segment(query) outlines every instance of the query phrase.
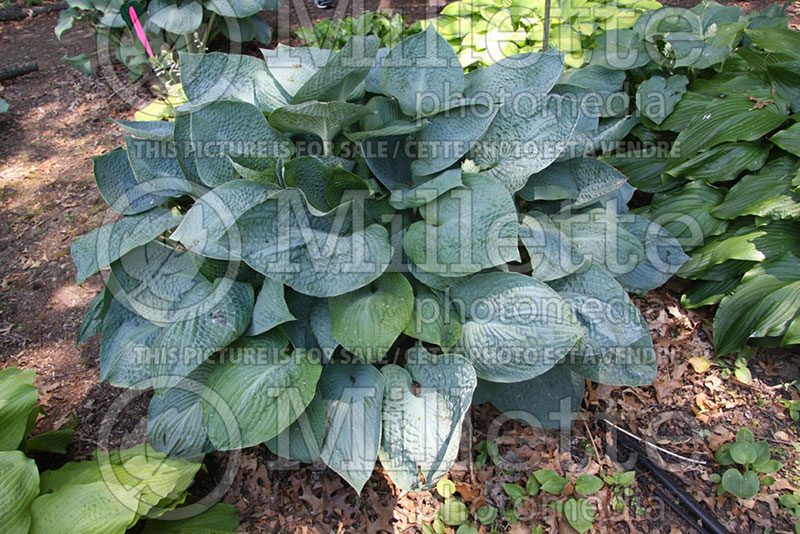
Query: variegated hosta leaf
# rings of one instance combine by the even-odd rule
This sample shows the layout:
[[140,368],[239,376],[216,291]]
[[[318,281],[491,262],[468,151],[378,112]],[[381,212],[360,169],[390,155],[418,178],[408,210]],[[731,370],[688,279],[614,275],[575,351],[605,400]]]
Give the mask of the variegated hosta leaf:
[[206,383],[207,389],[203,394],[204,408],[204,420],[208,428],[209,438],[217,450],[231,450],[253,446],[276,437],[300,416],[313,398],[322,368],[318,359],[300,348],[287,354],[288,339],[275,330],[257,337],[243,338],[222,352]]
[[528,380],[511,384],[490,382],[485,380],[479,380],[478,385],[473,397],[473,404],[490,403],[506,416],[535,427],[550,428],[570,428],[583,400],[585,380],[571,371],[564,364],[558,364],[543,374]]
[[[39,493],[39,475],[36,464],[32,459],[28,459],[21,451],[0,451],[0,522],[3,526],[3,532],[7,534],[28,534],[31,523],[31,513],[30,506]],[[0,381],[4,381],[2,374],[10,369],[0,372]]]
[[419,491],[431,488],[447,473],[457,456],[463,419],[469,407],[477,381],[473,367],[465,358],[455,354],[432,355],[420,345],[408,351],[408,360],[404,368],[393,364],[383,367],[381,371],[385,379],[382,410],[383,433],[379,456],[382,464],[395,484],[405,491]]
[[405,334],[421,341],[434,344],[443,348],[448,349],[457,343],[461,336],[461,317],[444,294],[421,284],[416,287],[413,314],[405,329]]
[[403,275],[395,272],[387,272],[369,285],[349,293],[330,298],[329,302],[332,336],[346,349],[365,361],[379,361],[385,357],[387,352],[411,320],[414,304],[414,294],[411,285]]
[[319,382],[319,389],[327,417],[328,431],[321,454],[322,460],[348,482],[359,493],[373,471],[378,454],[381,437],[382,424],[381,410],[385,381],[380,371],[371,364],[361,363],[346,364],[335,362],[325,367]]
[[449,289],[454,307],[464,315],[461,338],[455,350],[471,361],[478,377],[497,382],[516,382],[536,377],[553,367],[582,337],[584,330],[565,301],[551,287],[523,274],[495,272],[475,275],[466,282]]
[[461,176],[464,186],[449,190],[437,199],[419,209],[425,221],[417,221],[407,228],[403,237],[404,251],[416,266],[428,272],[442,276],[451,277],[474,273],[486,268],[519,260],[519,252],[517,248],[517,217],[511,196],[501,184],[488,176],[466,173]]
[[0,424],[4,430],[0,437],[0,451],[13,450],[19,446],[27,432],[27,425],[30,414],[38,399],[38,390],[33,384],[35,373],[31,370],[23,370],[13,367],[9,367],[0,371]]
[[392,252],[387,230],[377,223],[363,228],[363,212],[359,213],[357,203],[342,205],[327,213],[320,215],[309,209],[302,193],[296,190],[283,190],[248,211],[238,219],[238,227],[242,240],[243,258],[254,269],[303,293],[323,297],[340,295],[367,285],[381,275],[388,265]]
[[585,258],[576,249],[571,242],[552,222],[545,214],[537,212],[530,212],[523,216],[519,231],[520,239],[530,258],[531,276],[539,281],[549,281],[564,277],[580,269],[586,262]]

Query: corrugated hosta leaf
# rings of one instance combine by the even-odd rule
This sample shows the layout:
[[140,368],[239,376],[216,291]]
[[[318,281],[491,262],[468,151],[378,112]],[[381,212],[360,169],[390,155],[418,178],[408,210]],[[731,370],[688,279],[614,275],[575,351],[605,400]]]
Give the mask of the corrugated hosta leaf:
[[190,34],[199,28],[203,20],[203,7],[202,3],[195,1],[185,2],[179,5],[170,3],[164,0],[154,0],[149,3],[147,10],[149,22],[168,32],[181,35]]
[[550,96],[545,99],[539,98],[532,109],[524,110],[517,106],[501,109],[473,150],[475,162],[486,170],[486,174],[498,180],[512,193],[522,189],[530,175],[544,169],[556,159],[566,146],[576,126],[578,119],[578,107],[570,104],[568,100],[558,96]]
[[393,48],[381,62],[380,83],[384,94],[397,98],[404,113],[413,117],[435,114],[444,109],[451,100],[460,97],[465,87],[465,79],[463,70],[453,49],[431,26],[424,32],[409,37]]
[[301,415],[314,396],[322,368],[321,364],[302,349],[296,349],[290,353],[286,352],[289,340],[278,332],[274,331],[258,337],[242,338],[221,354],[220,360],[214,367],[206,383],[209,392],[204,392],[204,420],[208,428],[209,438],[217,450],[231,450],[253,446],[276,437]]
[[174,122],[158,120],[150,121],[140,121],[114,120],[115,123],[120,126],[129,134],[135,137],[142,139],[161,141],[168,141],[173,140],[174,130]]
[[12,450],[18,447],[27,432],[27,425],[30,413],[38,399],[38,390],[33,384],[36,372],[29,370],[23,370],[13,367],[9,367],[0,371],[0,424],[4,430],[0,438],[0,451]]
[[450,290],[455,308],[464,313],[461,338],[454,349],[471,361],[479,378],[499,382],[516,382],[538,376],[553,367],[582,337],[584,330],[564,300],[547,285],[522,274],[497,272],[477,275]]
[[529,212],[523,217],[519,230],[520,240],[530,256],[531,276],[539,281],[548,281],[558,279],[574,272],[581,268],[586,262],[585,258],[575,248],[572,243],[552,222],[548,216],[538,212]]
[[642,82],[637,89],[636,96],[636,107],[645,116],[657,124],[661,124],[667,116],[671,113],[686,91],[686,87],[689,81],[686,76],[680,74],[671,76],[666,79],[660,76],[655,75]]
[[215,0],[213,4],[205,6],[212,11],[223,17],[230,17],[236,19],[245,18],[265,10],[273,10],[278,8],[279,4],[276,0]]
[[614,192],[626,182],[627,178],[621,173],[606,163],[594,158],[580,157],[563,162],[555,163],[530,177],[526,185],[518,193],[520,197],[528,201],[574,199],[571,208],[577,209],[591,204]]
[[76,339],[76,344],[80,345],[90,338],[102,332],[103,326],[103,321],[112,298],[110,291],[104,288],[101,292],[97,294],[90,304],[89,308],[82,320]]
[[631,29],[612,29],[596,36],[597,47],[592,50],[591,63],[619,70],[628,70],[647,65],[651,60],[640,37]]
[[770,162],[757,173],[744,176],[729,190],[724,201],[713,209],[712,214],[716,217],[724,219],[732,219],[748,215],[776,219],[797,219],[800,215],[800,194],[793,191],[792,180],[797,174],[799,168],[796,160],[785,157]]
[[326,64],[334,52],[330,50],[311,47],[288,47],[279,43],[275,49],[261,49],[270,73],[278,82],[283,90],[290,96],[294,96],[301,87],[320,69]]
[[279,191],[267,200],[251,209],[238,219],[238,226],[241,236],[245,261],[256,270],[305,294],[324,297],[343,294],[367,285],[383,273],[388,265],[392,252],[387,230],[378,224],[357,228],[350,210],[357,208],[348,202],[321,216],[310,210],[301,192],[290,189]]
[[336,101],[331,102],[307,102],[289,105],[279,108],[269,115],[269,124],[278,130],[288,132],[301,132],[316,135],[322,140],[325,154],[329,152],[329,145],[337,134],[346,127],[372,112],[365,106]]
[[318,390],[300,417],[276,437],[266,442],[266,446],[275,454],[284,458],[305,463],[313,463],[319,459],[327,432],[327,425],[326,410]]
[[638,117],[632,116],[626,116],[598,119],[596,124],[592,123],[592,128],[584,127],[585,111],[583,112],[567,145],[559,156],[557,162],[586,155],[598,150],[605,154],[616,150],[620,141],[627,136],[640,121]]
[[107,267],[128,252],[137,247],[144,245],[166,231],[177,226],[181,218],[174,215],[168,210],[161,208],[155,208],[143,213],[125,217],[113,223],[92,230],[73,242],[70,250],[77,267],[76,281],[79,285],[87,278],[101,269]]
[[251,336],[262,334],[283,323],[294,320],[295,318],[288,309],[284,296],[284,285],[266,276],[257,298],[253,312],[251,323],[246,332],[246,335]]
[[382,409],[383,433],[379,455],[382,465],[396,485],[407,491],[419,491],[431,488],[447,473],[457,457],[463,419],[469,407],[477,381],[472,365],[464,358],[455,354],[432,355],[420,345],[409,350],[405,368],[392,364],[380,369],[385,379]]
[[290,140],[271,127],[261,111],[253,105],[245,102],[227,101],[215,101],[192,113],[190,122],[191,142],[196,153],[195,160],[198,173],[205,184],[212,188],[235,179],[235,172],[228,156],[243,156],[261,158],[287,158],[294,154],[294,145]]
[[703,180],[708,183],[723,182],[734,180],[743,170],[756,171],[764,165],[769,151],[769,147],[761,147],[753,143],[739,142],[737,143],[725,143],[695,155],[677,165],[675,159],[668,159],[664,172],[671,176],[681,176],[691,180]]
[[331,331],[334,338],[348,351],[367,361],[379,361],[384,358],[394,342],[410,322],[414,305],[414,294],[411,285],[403,275],[395,272],[386,272],[369,285],[346,294],[329,298],[329,305],[332,324]]
[[184,519],[158,520],[148,519],[141,534],[235,534],[239,523],[239,517],[235,507],[229,504],[218,503],[198,515]]
[[[31,515],[30,506],[39,493],[39,474],[35,462],[19,451],[0,452],[0,522],[3,526],[3,534],[28,534],[31,521]],[[0,372],[0,381],[2,381],[2,372]]]
[[149,193],[177,198],[185,195],[196,197],[206,192],[207,188],[186,178],[177,158],[177,149],[172,141],[161,141],[141,139],[125,136],[126,152],[135,178],[142,188]]
[[429,177],[413,177],[414,184],[412,188],[403,184],[392,190],[389,201],[393,208],[400,210],[403,209],[418,208],[432,201],[448,191],[455,188],[464,186],[461,179],[463,173],[460,169],[451,169],[429,179]]
[[368,36],[352,35],[345,46],[337,53],[331,56],[327,63],[310,77],[298,90],[293,96],[292,105],[310,101],[344,101],[366,77],[375,60],[379,44],[379,39],[373,35]]
[[419,208],[425,221],[417,221],[408,227],[403,238],[404,250],[413,263],[421,269],[442,276],[460,276],[477,272],[485,268],[519,260],[519,252],[516,245],[518,223],[512,199],[507,190],[499,183],[488,176],[464,173],[462,177],[463,187],[451,189],[434,201]]
[[376,177],[387,189],[392,190],[404,184],[407,186],[412,177],[411,166],[414,160],[412,156],[413,147],[410,136],[405,134],[366,138],[362,141],[360,147],[367,164]]
[[473,404],[490,403],[502,413],[509,417],[535,427],[548,428],[571,428],[572,422],[580,407],[583,397],[585,380],[572,372],[565,365],[559,364],[543,374],[528,380],[515,383],[512,385],[479,380],[473,398]]
[[456,344],[461,335],[461,317],[443,293],[423,285],[417,285],[413,313],[411,319],[405,328],[405,334],[421,341],[437,345],[445,349],[449,349]]
[[749,338],[760,337],[782,337],[797,316],[800,306],[800,259],[788,251],[778,259],[760,264],[746,273],[733,293],[723,299],[718,309],[714,323],[714,342],[717,353],[723,355],[743,349]]
[[564,59],[557,51],[552,50],[544,53],[525,53],[504,57],[495,63],[485,68],[473,70],[466,75],[466,81],[467,85],[464,91],[465,98],[480,96],[484,98],[488,97],[494,101],[510,100],[513,96],[522,91],[538,96],[546,94],[555,84],[564,72]]
[[319,391],[327,415],[328,431],[320,457],[327,465],[341,476],[359,493],[372,473],[377,459],[381,438],[382,423],[381,410],[385,380],[380,371],[374,365],[357,363],[347,364],[337,362],[326,366],[319,381]]
[[151,387],[151,369],[147,357],[155,339],[162,329],[147,321],[114,298],[110,303],[103,322],[103,329],[100,352],[100,378],[116,386],[143,389]]
[[138,183],[131,168],[126,151],[121,149],[116,149],[101,156],[93,157],[94,175],[97,186],[103,198],[113,211],[126,215],[132,215],[149,210],[165,202],[169,196],[151,193]]

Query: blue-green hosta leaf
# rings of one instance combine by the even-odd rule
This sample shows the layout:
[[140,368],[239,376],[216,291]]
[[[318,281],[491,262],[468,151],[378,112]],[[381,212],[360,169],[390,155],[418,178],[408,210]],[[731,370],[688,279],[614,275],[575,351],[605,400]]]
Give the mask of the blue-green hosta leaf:
[[211,373],[206,384],[211,393],[204,394],[204,419],[207,425],[210,439],[217,450],[231,450],[253,446],[276,437],[301,415],[314,396],[322,368],[321,363],[301,348],[287,354],[288,339],[278,332],[274,331],[258,337],[242,339],[225,351]]
[[672,192],[656,196],[648,208],[639,213],[663,227],[679,240],[684,248],[695,247],[701,245],[711,236],[722,234],[728,228],[728,221],[716,218],[712,214],[713,208],[722,203],[725,197],[725,189],[712,186],[702,181],[696,181],[688,184],[679,192]]
[[570,69],[564,72],[558,84],[565,84],[577,87],[592,89],[596,91],[610,93],[622,90],[625,79],[624,73],[598,65],[591,65],[581,69]]
[[288,105],[271,112],[269,119],[269,124],[278,130],[288,132],[301,132],[316,135],[322,140],[326,155],[330,150],[329,146],[333,139],[341,130],[372,112],[365,106],[335,101],[332,102],[306,102],[299,104]]
[[[254,25],[254,36],[255,40],[264,45],[269,46],[272,40],[272,30],[268,22],[263,19],[260,15],[256,14],[249,17],[249,21]],[[275,87],[277,87],[276,83]]]
[[344,134],[350,141],[359,142],[370,138],[379,137],[407,135],[417,132],[430,124],[430,121],[423,119],[412,122],[401,120],[391,121],[381,125],[373,130],[354,132],[345,132]]
[[320,69],[325,65],[334,52],[330,50],[308,47],[291,48],[279,43],[274,50],[260,49],[265,59],[269,72],[278,82],[282,89],[290,96],[294,96],[301,87]]
[[743,170],[756,171],[764,165],[769,151],[768,147],[760,147],[753,143],[740,142],[738,143],[725,143],[698,154],[678,164],[672,159],[668,160],[664,172],[671,176],[682,176],[691,180],[703,180],[708,183],[723,182],[735,179]]
[[365,79],[365,90],[370,93],[378,94],[382,92],[380,84],[380,72],[382,61],[390,53],[390,48],[386,47],[382,47],[377,50],[374,62]]
[[432,355],[420,345],[409,351],[405,368],[393,364],[381,368],[385,381],[382,408],[383,433],[379,455],[382,465],[396,485],[407,491],[419,491],[431,488],[449,471],[458,453],[463,419],[469,407],[477,381],[473,367],[465,358],[455,354]]
[[239,523],[239,517],[235,507],[229,504],[218,503],[198,515],[184,519],[160,520],[148,519],[141,533],[145,534],[235,534]]
[[80,328],[76,337],[76,344],[80,345],[90,338],[102,332],[102,324],[112,298],[111,292],[104,288],[101,292],[97,294],[90,304],[89,308],[81,322]]
[[357,204],[344,204],[326,214],[319,215],[310,211],[304,198],[298,190],[284,190],[276,193],[269,199],[251,209],[238,219],[238,227],[241,234],[245,261],[256,270],[305,294],[324,297],[340,295],[367,285],[378,277],[387,267],[393,251],[386,229],[376,224],[361,228],[357,227],[358,214],[363,222],[363,213],[359,213]]
[[93,157],[95,182],[103,198],[113,210],[124,215],[132,215],[146,211],[161,204],[167,200],[167,196],[151,193],[138,183],[131,168],[126,151],[118,148],[101,156]]
[[465,77],[457,56],[452,47],[431,26],[424,32],[409,37],[393,48],[381,62],[380,83],[383,94],[397,98],[404,113],[413,117],[432,115],[444,109],[450,101],[461,96],[465,87]]
[[318,390],[315,395],[298,419],[276,437],[265,442],[271,452],[284,458],[305,463],[313,463],[319,459],[327,432],[327,425],[326,410]]
[[314,334],[314,331],[311,325],[311,315],[315,307],[321,302],[327,306],[327,301],[296,292],[290,288],[285,288],[285,298],[289,310],[296,319],[279,325],[279,329],[291,342],[294,347],[302,348],[309,352],[314,351],[320,351],[320,344]]
[[128,309],[116,299],[112,299],[104,319],[100,353],[100,378],[116,386],[138,389],[148,389],[151,385],[151,371],[146,357],[161,329]]
[[655,75],[642,82],[637,89],[636,96],[636,107],[645,116],[657,124],[661,124],[666,117],[671,113],[686,91],[686,87],[689,81],[686,76],[679,74],[668,77],[665,81],[663,77]]
[[176,152],[175,155],[184,177],[193,182],[199,184],[203,184],[197,170],[196,160],[197,154],[191,141],[191,113],[186,113],[176,112],[174,124],[174,144]]
[[381,439],[382,422],[381,411],[385,380],[380,371],[371,364],[351,364],[336,363],[326,366],[319,381],[319,391],[326,412],[328,431],[320,456],[327,465],[345,479],[358,493],[369,478],[375,466]]
[[505,57],[487,67],[474,70],[466,75],[467,86],[464,91],[464,97],[469,98],[479,96],[490,101],[500,101],[509,100],[519,92],[524,91],[536,95],[544,95],[554,86],[564,72],[564,58],[554,50],[543,53],[524,53]]
[[258,335],[268,331],[279,325],[289,321],[295,320],[295,318],[288,309],[284,295],[284,284],[266,276],[257,298],[253,312],[251,323],[246,332],[246,335],[251,336]]
[[629,178],[627,183],[639,190],[649,193],[659,193],[675,186],[676,179],[662,180],[662,175],[668,158],[659,154],[657,149],[647,149],[639,151],[631,151],[603,157],[601,159]]
[[558,364],[543,374],[525,381],[517,382],[512,385],[479,380],[473,399],[473,404],[490,403],[506,416],[535,427],[548,428],[571,428],[572,422],[580,407],[583,397],[585,380],[569,370],[567,366]]
[[310,101],[321,101],[346,100],[356,88],[360,84],[364,81],[374,62],[379,45],[379,39],[373,35],[368,36],[352,35],[345,46],[337,53],[331,56],[327,63],[317,71],[297,90],[292,99],[292,104],[297,104]]
[[800,156],[800,123],[796,123],[789,127],[778,132],[769,138],[770,141],[784,150],[797,156]]
[[322,352],[322,359],[323,363],[327,363],[332,357],[335,351],[338,347],[339,343],[334,337],[332,331],[332,321],[329,304],[322,299],[318,299],[313,306],[309,320],[313,334]]
[[215,13],[224,17],[230,17],[236,19],[248,17],[264,10],[273,10],[278,8],[279,4],[276,0],[214,0],[214,2],[204,6]]
[[255,39],[256,27],[253,21],[253,16],[234,19],[230,18],[225,19],[219,26],[220,31],[225,38],[234,43],[243,43]]
[[[269,198],[277,190],[276,185],[255,183],[245,180],[235,180],[216,187],[198,199],[184,216],[181,224],[172,235],[170,239],[180,242],[190,250],[196,253],[207,257],[227,260],[241,257],[242,251],[241,237],[236,226],[237,219],[250,209]],[[230,234],[227,232],[233,228]]]
[[792,181],[798,171],[797,162],[787,158],[780,158],[771,162],[765,166],[756,174],[744,175],[728,192],[724,201],[711,211],[714,216],[723,219],[733,219],[744,216],[749,215],[774,219],[797,219],[800,215],[800,194],[793,191]]
[[329,303],[332,326],[331,331],[334,338],[348,351],[367,361],[379,361],[385,357],[387,352],[411,320],[414,304],[414,294],[411,285],[403,275],[395,272],[386,272],[369,285],[348,293],[330,298]]
[[539,281],[549,281],[564,277],[580,269],[586,262],[585,258],[575,250],[571,242],[551,221],[546,215],[538,212],[530,212],[523,217],[519,230],[520,240],[530,256],[531,276]]
[[445,170],[456,162],[473,147],[478,140],[484,134],[499,110],[499,105],[488,106],[480,104],[452,108],[431,118],[429,125],[413,135],[417,151],[417,159],[411,165],[412,172],[416,175],[430,175]]
[[39,493],[39,474],[35,462],[27,458],[21,451],[0,452],[0,521],[6,534],[28,534],[31,521],[31,515],[30,506]]
[[437,345],[445,349],[449,349],[456,344],[461,336],[461,317],[442,292],[436,290],[423,285],[417,285],[413,311],[411,319],[405,328],[405,334],[424,342]]
[[191,141],[197,154],[196,159],[197,171],[203,182],[212,187],[231,181],[236,177],[230,159],[226,156],[244,156],[262,158],[287,158],[294,154],[294,146],[290,140],[271,127],[260,110],[253,105],[245,102],[221,101],[211,103],[191,114]]
[[175,122],[158,120],[148,121],[139,121],[115,120],[114,122],[123,128],[129,134],[136,138],[157,141],[169,141],[173,140]]
[[501,109],[485,133],[475,146],[473,159],[481,168],[486,169],[486,174],[498,180],[512,193],[522,188],[530,175],[543,169],[552,163],[565,148],[577,124],[578,117],[577,106],[571,105],[563,98],[556,96],[549,96],[545,98],[539,98],[534,106],[526,112],[518,109]]
[[788,252],[777,259],[759,264],[746,273],[733,293],[721,300],[714,322],[714,343],[718,354],[723,355],[738,351],[744,347],[749,338],[782,337],[793,322],[796,324],[796,317],[800,308],[800,260],[794,255]]
[[195,1],[185,2],[180,5],[176,4],[172,4],[164,0],[154,0],[149,3],[147,10],[149,22],[170,33],[182,35],[191,33],[198,29],[203,20],[203,5],[199,2]]
[[462,171],[459,169],[450,169],[432,178],[422,177],[413,177],[414,187],[408,187],[403,184],[391,191],[391,195],[389,199],[390,204],[396,209],[400,210],[405,209],[417,208],[434,200],[452,189],[463,186],[462,179]]
[[408,267],[409,271],[414,278],[429,287],[440,291],[444,291],[455,285],[462,283],[469,279],[472,275],[459,276],[455,277],[446,277],[424,271],[411,262],[408,262]]
[[411,167],[414,160],[412,153],[413,147],[409,134],[394,135],[368,138],[363,140],[360,145],[361,151],[369,168],[380,182],[388,189],[392,190],[404,184],[408,185],[412,177]]
[[130,251],[151,241],[164,232],[178,225],[181,219],[175,216],[168,210],[161,208],[155,208],[143,213],[125,217],[113,223],[94,229],[73,242],[70,249],[77,268],[76,281],[79,285],[87,278],[101,269],[106,267]]
[[425,271],[442,276],[460,276],[477,272],[485,268],[520,260],[517,245],[517,216],[511,197],[502,184],[487,176],[466,173],[461,176],[464,186],[449,190],[434,201],[419,208],[424,220],[415,222],[408,227],[403,238],[404,250],[414,264]]
[[263,111],[270,111],[288,103],[288,96],[276,83],[269,73],[264,62],[251,56],[214,52],[203,54],[196,54],[181,52],[180,57],[182,87],[189,101],[196,105],[227,99],[237,100],[255,105]]
[[185,458],[198,457],[215,449],[208,439],[208,434],[203,419],[203,397],[205,385],[214,366],[213,362],[207,361],[195,369],[173,387],[162,394],[153,396],[150,402],[147,426],[147,440],[152,447],[172,458]]
[[[577,209],[589,205],[614,192],[626,182],[627,178],[621,173],[609,165],[595,158],[582,157],[555,163],[530,177],[527,184],[517,193],[526,201],[572,199],[571,209]],[[569,192],[569,196],[564,195]]]
[[642,241],[620,224],[620,219],[614,211],[607,208],[594,208],[583,213],[558,215],[553,219],[558,229],[568,237],[577,251],[585,256],[590,262],[603,268],[615,277],[630,272],[645,259],[646,253]]
[[206,192],[206,188],[185,178],[181,167],[176,157],[177,153],[174,143],[170,141],[159,141],[138,139],[125,135],[125,141],[128,156],[134,176],[141,187],[149,193],[176,198],[184,195],[199,196]]
[[66,485],[53,493],[41,495],[34,500],[31,506],[31,534],[68,534],[74,532],[80,532],[88,534],[122,534],[137,521],[138,496],[137,492],[110,491],[105,480],[83,484]]
[[[56,37],[60,41],[62,36],[65,31],[70,30],[73,26],[74,22],[80,18],[80,11],[73,7],[69,7],[61,12],[59,19],[54,29]],[[5,105],[5,109],[3,109],[4,100],[0,107],[0,113],[7,111],[7,104]]]
[[678,240],[663,228],[638,215],[632,214],[627,214],[620,217],[621,226],[639,239],[644,246],[645,255],[633,270],[617,275],[616,279],[627,291],[635,293],[645,293],[664,284],[689,258],[683,251]]
[[538,376],[553,367],[580,339],[584,331],[567,304],[551,288],[536,280],[522,274],[497,272],[475,275],[464,283],[450,289],[455,308],[463,314],[462,336],[455,349],[471,361],[478,377],[498,382],[516,382]]
[[581,128],[584,115],[583,113],[567,145],[559,156],[558,161],[561,161],[582,156],[598,150],[605,154],[616,150],[619,142],[628,135],[633,128],[639,123],[639,118],[632,116],[626,116],[607,118],[597,120],[597,124],[591,128]]
[[0,371],[0,424],[4,430],[0,438],[0,451],[12,450],[18,447],[27,432],[27,424],[30,413],[38,399],[38,390],[33,384],[35,373],[31,370],[21,370],[14,367],[9,367]]
[[591,52],[591,63],[617,70],[628,70],[647,65],[651,60],[640,37],[631,29],[612,29],[601,34],[596,37],[597,46]]

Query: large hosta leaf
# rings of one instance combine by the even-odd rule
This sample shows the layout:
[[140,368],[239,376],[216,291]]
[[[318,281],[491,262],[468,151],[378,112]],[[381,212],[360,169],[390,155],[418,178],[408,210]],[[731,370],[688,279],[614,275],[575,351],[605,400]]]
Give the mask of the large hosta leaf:
[[329,303],[332,322],[331,332],[336,340],[349,351],[367,361],[380,361],[411,320],[414,303],[414,294],[410,284],[403,275],[393,272],[387,272],[369,285],[347,294],[330,298]]
[[153,354],[149,352],[161,329],[135,313],[115,298],[111,301],[103,322],[103,331],[100,352],[100,380],[106,380],[114,386],[144,389],[151,387],[151,370],[148,357]]
[[205,6],[215,13],[224,17],[231,17],[236,19],[248,17],[264,10],[272,10],[278,8],[278,3],[274,0],[215,0]]
[[276,110],[269,116],[269,124],[280,131],[309,133],[318,136],[322,140],[325,154],[330,150],[329,146],[335,136],[344,128],[371,113],[368,107],[344,102],[332,101],[334,102],[306,102],[299,104],[287,105]]
[[670,76],[666,79],[660,76],[652,76],[640,84],[636,93],[636,106],[642,114],[657,124],[661,124],[668,115],[673,111],[675,106],[686,91],[686,86],[689,81],[686,76],[679,74]]
[[246,334],[250,336],[261,334],[270,330],[278,325],[296,319],[289,310],[284,297],[284,285],[268,277],[264,280],[256,301],[252,316],[252,320]]
[[556,96],[535,99],[536,104],[527,109],[516,106],[501,109],[486,132],[478,142],[474,151],[474,160],[492,177],[503,183],[510,192],[514,193],[524,186],[529,176],[545,168],[556,159],[565,147],[577,124],[578,116],[576,106],[570,104],[567,99]]
[[[722,300],[714,320],[714,340],[717,353],[722,355],[737,351],[744,347],[749,338],[782,337],[787,333],[791,325],[798,323],[796,318],[800,307],[800,260],[793,253],[787,253],[777,259],[758,265],[746,273],[733,293]],[[797,343],[796,337],[791,342]]]
[[463,314],[462,336],[455,349],[470,360],[480,378],[500,382],[516,382],[536,377],[554,366],[580,339],[584,331],[568,306],[558,294],[543,283],[521,274],[496,272],[475,275],[466,282],[451,288],[451,297],[457,310]]
[[104,480],[85,484],[67,485],[53,493],[39,496],[34,501],[31,507],[32,517],[30,534],[69,534],[75,532],[90,534],[122,534],[137,521],[138,496],[124,491],[111,492]]
[[202,23],[203,17],[203,5],[199,2],[195,1],[185,2],[180,5],[176,4],[172,4],[164,0],[153,0],[148,6],[149,22],[168,32],[182,35],[191,33],[198,29]]
[[335,363],[327,366],[322,374],[319,383],[320,394],[327,414],[328,432],[321,454],[323,461],[346,480],[359,493],[373,471],[380,446],[382,424],[381,409],[385,380],[380,371],[371,364],[351,364]]
[[462,179],[462,171],[459,169],[451,169],[440,174],[434,177],[413,177],[414,186],[409,188],[405,183],[392,190],[389,200],[390,204],[396,209],[407,209],[420,207],[434,200],[443,194],[452,189],[463,186]]
[[292,96],[320,69],[327,63],[334,51],[310,47],[301,47],[297,48],[287,47],[281,43],[273,50],[262,49],[261,51],[265,59],[270,74],[277,80],[281,87],[288,95]]
[[35,462],[27,458],[21,451],[0,452],[0,521],[6,534],[28,534],[31,521],[31,514],[30,507],[39,492],[39,474]]
[[703,180],[709,183],[724,182],[734,179],[744,170],[755,171],[759,169],[764,165],[769,151],[768,147],[761,147],[753,143],[741,142],[737,143],[725,143],[695,155],[676,165],[676,159],[668,160],[664,173],[673,176],[682,176],[692,180]]
[[488,267],[519,260],[519,253],[516,245],[518,224],[512,199],[507,190],[498,182],[487,176],[465,173],[462,177],[463,187],[454,188],[420,209],[425,220],[410,224],[403,237],[404,250],[415,265],[428,272],[442,276],[459,276],[476,272]]
[[572,422],[580,407],[583,397],[585,380],[569,370],[567,366],[559,364],[543,374],[528,380],[515,383],[512,385],[479,380],[478,385],[473,397],[473,404],[490,403],[506,416],[533,426],[545,428],[571,428]]
[[519,230],[520,239],[530,258],[531,276],[536,279],[542,281],[554,280],[575,272],[585,264],[585,258],[575,248],[572,243],[551,221],[546,215],[538,212],[530,212],[523,217]]
[[35,373],[31,370],[21,370],[14,367],[9,367],[0,371],[0,424],[4,430],[0,438],[0,451],[12,450],[17,448],[26,434],[28,419],[31,412],[38,399],[38,390],[33,384]]
[[594,158],[580,157],[560,163],[555,163],[530,177],[526,185],[518,193],[522,198],[529,201],[540,200],[553,200],[572,199],[571,208],[576,209],[593,203],[615,191],[625,183],[627,179],[624,175],[606,163]]
[[298,190],[283,190],[247,212],[237,221],[242,240],[245,261],[256,270],[305,294],[316,296],[335,296],[363,287],[377,278],[386,269],[392,254],[387,230],[376,224],[358,228],[358,218],[350,215],[351,208],[363,220],[363,213],[358,213],[357,205],[345,204],[326,214],[319,215],[309,209],[303,195]]
[[239,517],[235,507],[229,504],[218,503],[200,514],[186,519],[159,520],[149,519],[145,525],[142,534],[191,534],[195,533],[212,534],[235,534],[239,523]]
[[172,141],[162,141],[139,139],[125,135],[126,152],[134,175],[137,181],[144,190],[150,193],[177,198],[185,195],[196,197],[206,192],[206,188],[187,179],[176,157],[177,153],[176,147]]
[[496,101],[509,100],[522,90],[535,95],[544,95],[553,87],[563,73],[564,67],[564,60],[562,56],[554,51],[543,53],[524,53],[505,57],[485,68],[473,70],[466,75],[467,86],[464,92],[466,98],[478,96]]
[[369,36],[352,35],[345,46],[337,53],[331,57],[325,65],[311,76],[293,96],[292,103],[296,104],[311,101],[328,101],[345,100],[366,77],[375,60],[379,44],[379,40],[375,35]]
[[431,26],[424,32],[409,37],[393,48],[381,62],[380,83],[384,94],[397,98],[404,113],[413,117],[434,114],[445,109],[454,98],[460,97],[465,87],[465,79],[463,70],[453,49]]
[[77,284],[81,283],[87,278],[101,269],[107,267],[128,252],[151,241],[167,230],[177,226],[181,219],[175,216],[168,210],[161,208],[156,208],[143,213],[126,217],[115,222],[95,229],[85,234],[71,244],[71,254],[76,264],[77,270]]
[[463,357],[453,354],[434,356],[420,346],[410,350],[405,368],[393,364],[383,367],[381,371],[385,379],[382,409],[383,434],[379,456],[382,464],[395,484],[405,491],[419,491],[433,487],[449,470],[456,458],[460,441],[462,421],[469,407],[477,381],[472,365]]
[[405,328],[405,334],[425,342],[434,344],[446,349],[455,345],[461,336],[461,318],[459,314],[452,306],[449,300],[443,293],[424,285],[417,285],[412,317]]
[[281,334],[274,331],[258,337],[242,339],[223,352],[208,379],[207,386],[213,393],[204,395],[204,415],[211,441],[217,450],[229,450],[253,446],[276,437],[298,418],[313,398],[322,368],[321,364],[302,349],[295,349],[291,354],[285,351],[289,341]]
[[139,184],[131,168],[126,151],[117,149],[106,154],[93,158],[95,180],[102,197],[113,210],[124,215],[132,215],[150,210],[166,201],[168,197],[164,195],[152,193]]
[[731,219],[748,215],[776,219],[797,219],[800,215],[800,195],[792,190],[793,186],[792,181],[798,170],[797,162],[787,158],[780,158],[769,163],[757,173],[744,176],[729,190],[724,201],[711,212],[716,218]]
[[267,447],[275,454],[282,457],[305,463],[313,463],[319,459],[327,432],[327,423],[326,410],[320,395],[318,391],[298,419],[276,437],[266,442]]

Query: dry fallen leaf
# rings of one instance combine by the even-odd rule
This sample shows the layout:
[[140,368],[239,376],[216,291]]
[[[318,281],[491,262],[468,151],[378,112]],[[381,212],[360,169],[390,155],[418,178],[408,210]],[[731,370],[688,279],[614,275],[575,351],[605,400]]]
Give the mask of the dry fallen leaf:
[[700,356],[701,357],[693,357],[689,359],[689,362],[693,368],[696,373],[701,374],[706,372],[710,368],[711,364],[709,360],[704,357]]

